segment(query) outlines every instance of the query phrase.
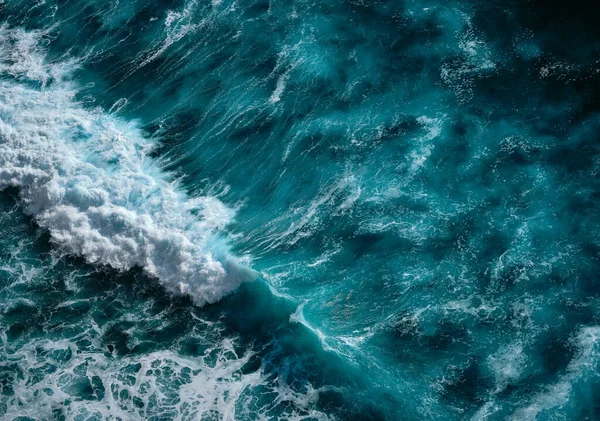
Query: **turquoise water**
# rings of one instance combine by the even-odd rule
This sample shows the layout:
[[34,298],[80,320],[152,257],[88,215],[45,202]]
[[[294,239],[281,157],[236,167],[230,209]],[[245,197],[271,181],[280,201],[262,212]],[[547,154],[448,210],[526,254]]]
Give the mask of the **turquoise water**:
[[592,8],[579,1],[549,5],[538,1],[266,1],[6,0],[0,4],[0,418],[10,420],[506,420],[600,420],[600,227],[600,106],[600,36]]

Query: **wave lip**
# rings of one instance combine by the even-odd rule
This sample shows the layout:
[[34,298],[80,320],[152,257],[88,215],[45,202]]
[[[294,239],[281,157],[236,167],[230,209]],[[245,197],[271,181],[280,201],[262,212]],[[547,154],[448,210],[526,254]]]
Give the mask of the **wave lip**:
[[11,186],[18,187],[27,212],[33,216],[39,225],[49,231],[53,241],[65,252],[84,257],[88,262],[106,265],[121,270],[141,267],[148,274],[159,279],[168,290],[176,294],[189,294],[197,305],[215,302],[238,287],[240,283],[255,278],[255,272],[245,267],[245,262],[230,254],[224,236],[218,233],[234,218],[234,211],[214,197],[189,198],[149,155],[156,143],[145,137],[135,123],[124,122],[100,110],[87,110],[75,101],[76,85],[68,80],[75,64],[45,64],[43,53],[34,40],[39,34],[2,26],[0,32],[0,189]]

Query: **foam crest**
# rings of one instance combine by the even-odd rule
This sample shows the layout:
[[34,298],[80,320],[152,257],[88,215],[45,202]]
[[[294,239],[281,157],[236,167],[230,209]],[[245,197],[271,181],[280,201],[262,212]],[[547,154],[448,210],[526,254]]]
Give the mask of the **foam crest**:
[[180,294],[189,294],[198,305],[217,301],[244,281],[253,278],[255,274],[229,253],[224,238],[218,233],[234,218],[234,212],[216,198],[208,197],[190,199],[149,155],[155,144],[133,123],[123,122],[99,110],[86,110],[74,99],[78,87],[68,80],[75,64],[47,64],[37,41],[43,35],[2,26],[0,32],[0,188],[18,187],[27,212],[33,216],[39,225],[50,232],[54,242],[65,252],[84,257],[88,262],[106,265],[121,270],[142,267],[147,274],[158,278],[169,291]]

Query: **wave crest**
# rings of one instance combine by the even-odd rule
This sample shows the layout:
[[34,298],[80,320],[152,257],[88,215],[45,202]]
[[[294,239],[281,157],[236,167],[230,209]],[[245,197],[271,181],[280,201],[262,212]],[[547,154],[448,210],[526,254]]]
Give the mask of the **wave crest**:
[[120,270],[139,266],[148,274],[159,279],[168,290],[177,294],[189,294],[198,305],[215,302],[238,287],[241,282],[255,278],[254,272],[245,267],[246,263],[230,254],[222,230],[234,218],[234,211],[214,197],[189,198],[149,155],[156,143],[147,138],[135,123],[122,121],[100,110],[87,110],[74,99],[78,87],[68,79],[76,63],[47,63],[37,41],[43,34],[1,26],[0,32],[0,189],[17,186],[28,213],[32,215],[40,226],[48,230],[54,242],[67,253],[82,256],[89,262],[107,265]]

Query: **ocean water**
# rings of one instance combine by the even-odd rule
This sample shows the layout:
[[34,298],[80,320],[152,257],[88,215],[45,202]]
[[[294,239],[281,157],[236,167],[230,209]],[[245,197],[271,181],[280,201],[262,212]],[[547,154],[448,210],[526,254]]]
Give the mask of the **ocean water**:
[[597,420],[600,416],[600,35],[598,8],[587,2],[440,0],[211,0],[0,0],[0,420]]

